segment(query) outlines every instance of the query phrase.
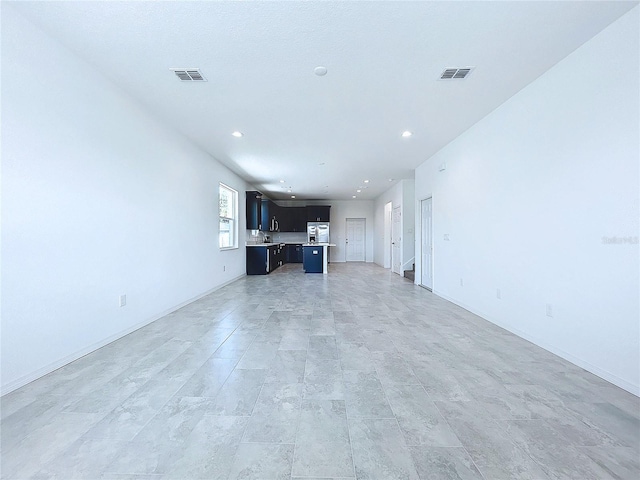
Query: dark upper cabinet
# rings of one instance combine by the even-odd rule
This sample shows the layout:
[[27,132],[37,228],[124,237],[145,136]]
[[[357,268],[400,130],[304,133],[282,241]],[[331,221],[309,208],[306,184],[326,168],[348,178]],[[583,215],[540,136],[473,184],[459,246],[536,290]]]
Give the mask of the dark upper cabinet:
[[292,207],[290,209],[292,230],[289,231],[298,232],[307,232],[307,214],[306,207]]
[[314,222],[318,221],[321,222],[330,222],[330,206],[318,206],[314,205],[312,206],[307,206],[306,209],[307,217],[307,221]]
[[278,220],[280,224],[280,231],[285,232],[306,232],[307,216],[305,207],[280,207]]
[[246,191],[246,229],[274,232],[307,232],[307,222],[330,222],[330,206],[283,207],[270,200],[264,198],[260,192],[256,191]]
[[281,213],[282,208],[270,200],[262,200],[261,210],[262,226],[262,230],[267,231],[273,232],[277,231],[281,231],[280,227],[280,223]]
[[262,215],[261,211],[262,199],[262,194],[257,191],[246,191],[246,229],[257,230],[262,230]]

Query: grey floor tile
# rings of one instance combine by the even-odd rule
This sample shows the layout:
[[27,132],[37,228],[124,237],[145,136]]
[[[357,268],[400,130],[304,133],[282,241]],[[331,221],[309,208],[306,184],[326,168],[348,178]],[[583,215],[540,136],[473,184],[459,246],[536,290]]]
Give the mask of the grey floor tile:
[[214,402],[207,413],[221,415],[244,416],[250,415],[252,411],[261,389],[266,375],[266,370],[255,369],[245,370],[236,368],[229,377],[219,392]]
[[397,385],[386,389],[386,395],[406,441],[407,445],[427,445],[436,447],[460,447],[461,443],[451,428],[442,416],[424,389],[421,385]]
[[178,392],[178,396],[205,397],[215,397],[236,365],[236,359],[229,359],[211,358],[202,365]]
[[444,447],[414,446],[409,448],[417,470],[421,479],[456,480],[484,480],[473,461],[463,447]]
[[309,339],[308,354],[309,357],[315,359],[331,359],[336,360],[339,358],[336,344],[336,340],[334,335],[310,335]]
[[607,472],[603,469],[587,455],[571,445],[561,433],[550,425],[547,420],[514,420],[506,422],[506,429],[509,435],[521,449],[537,462],[549,478],[598,480],[609,477]]
[[506,432],[506,423],[502,427],[492,418],[483,414],[483,407],[476,402],[435,402],[437,406],[473,460],[478,469],[485,478],[498,479],[510,479],[545,480],[549,478],[543,470]]
[[352,445],[355,469],[357,478],[368,479],[386,478],[405,479],[419,479],[414,462],[408,449],[405,444],[395,419],[389,419],[349,418],[349,428]]
[[349,442],[327,442],[323,443],[311,442],[309,443],[298,441],[295,446],[295,451],[292,472],[292,477],[349,478],[355,477],[352,457]]
[[293,384],[264,384],[244,434],[243,442],[256,443],[277,443],[294,444],[300,416],[300,406],[302,395],[302,384],[295,383]]
[[173,480],[196,479],[205,479],[226,480],[232,467],[234,458],[247,424],[248,417],[218,416],[204,416],[189,435],[182,451],[182,457],[174,462],[165,477]]
[[278,350],[275,357],[270,365],[266,375],[265,383],[303,383],[304,377],[307,356],[305,351],[295,350]]
[[346,413],[345,402],[341,400],[304,400],[301,407],[300,424],[297,434],[297,441],[309,444],[315,442],[339,442],[348,443],[349,438]]
[[239,446],[228,478],[231,480],[240,479],[261,479],[286,480],[290,479],[292,466],[294,445],[290,444],[248,444],[244,443]]
[[242,278],[1,398],[2,479],[27,478],[132,480],[260,478],[311,479],[399,478],[460,479],[510,480],[559,478],[637,480],[640,476],[640,399],[379,267],[369,264],[331,264],[330,276],[304,275],[298,265],[285,265],[268,276]]
[[394,418],[393,413],[386,398],[381,384],[376,374],[374,373],[355,371],[344,371],[345,397],[348,415],[350,417]]

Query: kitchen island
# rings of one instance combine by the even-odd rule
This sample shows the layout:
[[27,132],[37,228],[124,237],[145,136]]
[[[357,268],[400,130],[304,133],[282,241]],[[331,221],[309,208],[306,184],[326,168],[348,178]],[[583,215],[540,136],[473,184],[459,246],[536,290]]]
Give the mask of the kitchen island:
[[303,253],[303,268],[306,273],[319,273],[328,274],[328,248],[337,246],[335,244],[327,243],[302,243]]

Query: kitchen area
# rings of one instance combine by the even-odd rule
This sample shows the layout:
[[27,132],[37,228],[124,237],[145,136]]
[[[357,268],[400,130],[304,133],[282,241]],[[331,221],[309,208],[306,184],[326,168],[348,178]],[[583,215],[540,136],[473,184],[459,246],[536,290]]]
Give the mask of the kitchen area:
[[294,206],[280,206],[257,191],[246,191],[246,224],[248,232],[246,247],[246,269],[248,275],[266,275],[285,264],[300,264],[304,273],[316,273],[327,274],[329,265],[329,248],[336,245],[330,243],[330,206],[316,205]]

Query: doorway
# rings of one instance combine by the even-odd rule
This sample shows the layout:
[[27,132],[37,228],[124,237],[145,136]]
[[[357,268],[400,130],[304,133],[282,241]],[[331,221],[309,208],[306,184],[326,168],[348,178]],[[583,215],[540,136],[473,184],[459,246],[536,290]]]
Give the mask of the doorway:
[[421,274],[420,285],[430,290],[433,290],[433,242],[432,219],[432,198],[431,197],[421,201]]
[[402,273],[402,243],[401,234],[402,236],[401,206],[399,205],[393,208],[392,227],[392,237],[391,241],[392,245],[392,272],[401,275]]
[[388,202],[384,208],[384,262],[384,268],[391,268],[391,246],[392,248],[391,240],[392,218],[392,202]]
[[346,251],[345,260],[348,262],[365,262],[366,258],[365,244],[366,234],[366,219],[362,218],[346,218]]

